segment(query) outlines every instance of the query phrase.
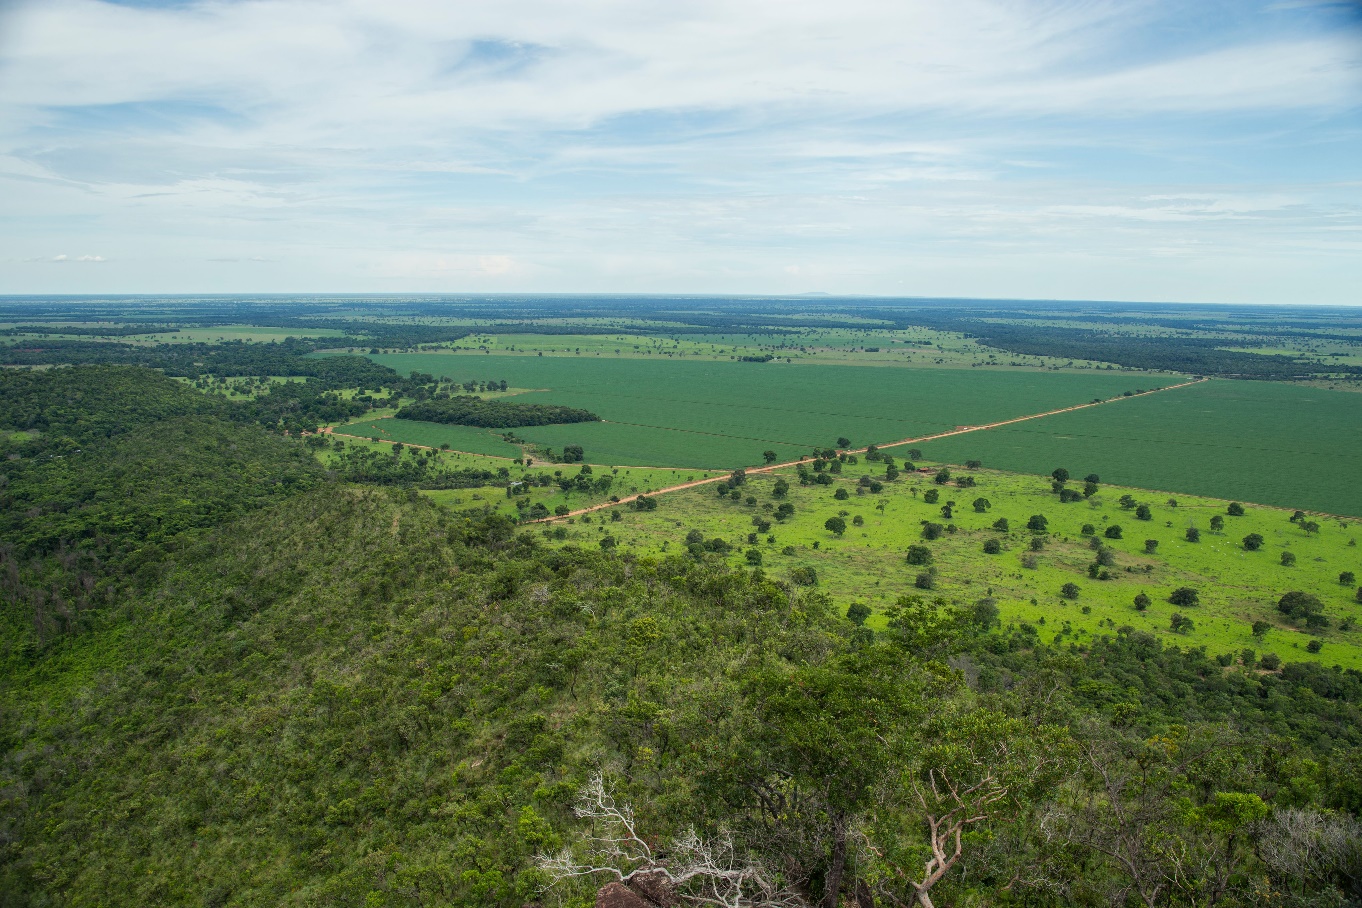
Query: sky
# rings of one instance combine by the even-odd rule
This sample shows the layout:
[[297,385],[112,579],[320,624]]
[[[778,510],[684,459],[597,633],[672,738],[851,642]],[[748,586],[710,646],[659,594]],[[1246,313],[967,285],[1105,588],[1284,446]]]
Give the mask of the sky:
[[0,0],[0,293],[503,292],[833,294],[1362,305],[1362,3],[1315,0],[744,0],[661,3],[650,0],[194,0]]

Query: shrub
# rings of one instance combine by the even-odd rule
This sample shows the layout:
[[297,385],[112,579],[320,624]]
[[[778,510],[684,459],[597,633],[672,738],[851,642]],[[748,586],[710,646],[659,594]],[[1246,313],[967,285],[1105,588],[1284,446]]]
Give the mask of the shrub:
[[929,571],[917,574],[915,578],[915,587],[924,590],[930,590],[935,589],[935,576],[933,572]]
[[1190,542],[1199,542],[1200,538],[1200,533],[1198,529],[1194,527],[1189,527],[1186,531],[1186,539]]
[[939,490],[935,489],[928,489],[923,494],[923,499],[926,504],[936,504],[939,500]]
[[748,564],[754,566],[760,566],[763,562],[763,553],[758,549],[752,548],[745,551],[745,559]]
[[1299,620],[1313,614],[1317,614],[1323,611],[1323,603],[1317,596],[1301,591],[1289,591],[1280,598],[1277,604],[1277,610],[1293,619]]
[[835,516],[825,520],[824,528],[840,537],[845,531],[847,525],[845,520],[839,516]]
[[1170,622],[1170,629],[1176,633],[1188,633],[1194,629],[1194,620],[1175,612],[1171,617]]
[[1110,525],[1104,532],[1104,536],[1109,539],[1121,539],[1123,534],[1122,528],[1118,525]]
[[1199,605],[1199,595],[1196,589],[1188,587],[1181,587],[1174,590],[1170,595],[1168,601],[1172,604],[1180,606],[1195,606]]
[[1134,598],[1134,606],[1137,611],[1145,611],[1151,603],[1150,597],[1143,592],[1138,594]]
[[853,525],[859,527],[864,525],[864,517],[861,515],[855,515],[852,521]]
[[1352,586],[1356,581],[1355,573],[1352,571],[1345,571],[1339,574],[1339,581],[1340,585],[1348,586]]
[[834,499],[841,501],[847,500],[850,496],[846,488],[838,488],[834,494]]
[[1084,536],[1093,536],[1096,532],[1095,528],[1093,524],[1087,523],[1089,524],[1083,524],[1079,533]]
[[1064,598],[1071,600],[1075,600],[1079,597],[1080,591],[1080,587],[1076,584],[1072,582],[1067,582],[1060,588],[1060,595]]
[[1008,532],[1010,528],[1009,520],[1004,517],[997,520],[993,523],[993,529],[1002,532]]
[[983,550],[985,554],[994,555],[1001,553],[1002,549],[1001,542],[996,539],[987,539],[983,545]]
[[871,610],[865,603],[856,602],[849,606],[847,612],[847,617],[850,622],[859,627],[863,626],[866,620],[871,615]]
[[1245,509],[1243,505],[1237,502],[1231,502],[1227,508],[1227,514],[1231,516],[1244,516],[1245,512]]
[[924,539],[933,540],[940,538],[943,534],[945,529],[941,524],[932,522],[927,522],[923,524],[922,535]]
[[1031,551],[1036,552],[1042,551],[1045,546],[1045,538],[1041,536],[1034,536],[1030,541],[1029,546]]
[[1146,505],[1141,504],[1136,509],[1135,513],[1136,519],[1147,521],[1152,520],[1152,510]]
[[1281,552],[1280,561],[1283,566],[1293,566],[1296,562],[1297,559],[1295,554],[1288,551]]
[[1268,671],[1275,671],[1281,667],[1281,658],[1274,653],[1264,653],[1258,664],[1264,669]]
[[1042,515],[1037,514],[1030,517],[1027,524],[1027,529],[1036,532],[1046,532],[1048,525],[1048,520]]
[[798,585],[807,586],[816,586],[818,581],[816,570],[811,567],[795,567],[790,572],[790,581]]
[[1210,520],[1209,524],[1211,531],[1216,532],[1222,531],[1224,527],[1224,517],[1219,515],[1215,515]]
[[1308,642],[1306,648],[1308,653],[1317,654],[1322,650],[1322,641],[1315,639]]
[[1146,539],[1144,542],[1144,550],[1146,554],[1156,554],[1159,543],[1158,540],[1152,539]]
[[1251,533],[1245,537],[1242,541],[1243,548],[1248,551],[1259,551],[1265,539],[1259,534],[1255,533]]
[[922,545],[912,545],[907,549],[906,556],[906,562],[911,565],[923,566],[932,564],[933,557],[930,548]]

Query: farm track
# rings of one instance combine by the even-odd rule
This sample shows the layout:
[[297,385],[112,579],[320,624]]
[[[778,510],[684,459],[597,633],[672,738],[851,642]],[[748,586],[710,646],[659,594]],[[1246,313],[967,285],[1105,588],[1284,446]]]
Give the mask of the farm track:
[[[1101,406],[1191,386],[1209,380],[1202,378],[1126,396],[1067,407],[976,426],[962,426],[950,431],[900,440],[875,446],[881,450],[912,444],[917,444],[954,436],[993,429],[1089,408]],[[725,474],[705,479],[691,481],[646,493],[641,493],[571,511],[566,514],[556,515],[525,522],[530,523],[545,523],[589,513],[629,503],[645,495],[651,497],[719,482],[728,478]],[[749,474],[768,473],[797,466],[803,460],[797,460],[751,468],[744,471]],[[846,450],[848,454],[863,454],[867,447]]]

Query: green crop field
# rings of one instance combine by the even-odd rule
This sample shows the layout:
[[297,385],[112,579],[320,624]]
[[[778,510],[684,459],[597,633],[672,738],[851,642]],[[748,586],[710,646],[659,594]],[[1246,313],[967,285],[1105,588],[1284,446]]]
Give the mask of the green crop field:
[[1277,383],[1237,381],[1212,381],[1182,389],[921,445],[926,456],[951,463],[977,459],[989,467],[1044,474],[1061,465],[1080,476],[1094,471],[1108,482],[1359,516],[1362,511],[1362,395]]
[[592,463],[727,468],[760,463],[763,450],[796,456],[845,436],[856,445],[883,443],[1115,396],[1126,390],[1160,387],[1177,380],[1168,376],[1109,372],[992,371],[981,369],[870,368],[838,365],[810,366],[729,362],[503,356],[491,354],[389,354],[370,357],[405,374],[418,371],[455,379],[476,377],[509,381],[513,386],[547,389],[517,397],[527,403],[559,403],[595,411],[606,423],[524,428],[516,432],[530,442],[556,447],[569,442],[583,445]]
[[[765,571],[787,578],[794,567],[814,567],[822,590],[832,595],[843,612],[853,600],[867,603],[876,613],[904,593],[938,596],[960,604],[995,598],[1004,622],[1029,622],[1045,639],[1082,640],[1129,625],[1183,646],[1206,646],[1211,653],[1274,652],[1291,662],[1314,658],[1326,663],[1362,668],[1362,631],[1343,622],[1362,619],[1362,606],[1354,598],[1357,584],[1342,586],[1338,575],[1347,570],[1362,576],[1362,522],[1325,520],[1311,536],[1280,510],[1250,507],[1245,517],[1227,517],[1223,532],[1210,531],[1210,518],[1227,513],[1223,502],[1182,496],[1173,507],[1165,495],[1135,491],[1134,498],[1152,508],[1152,520],[1140,521],[1117,501],[1128,490],[1105,487],[1091,500],[1060,505],[1046,477],[968,470],[978,487],[937,486],[929,475],[913,474],[886,485],[882,494],[855,494],[860,475],[882,476],[879,464],[848,465],[832,486],[799,486],[791,470],[780,473],[790,481],[795,517],[784,523],[773,520],[773,475],[754,475],[741,490],[743,502],[718,498],[715,485],[664,495],[656,511],[641,513],[620,507],[624,520],[616,522],[599,512],[566,525],[569,543],[593,545],[609,533],[626,550],[654,554],[683,552],[688,530],[723,539],[735,547],[727,561],[743,565],[747,548],[760,550]],[[1324,646],[1315,658],[1305,648],[1313,637],[1275,611],[1274,603],[1289,589],[1314,593],[1323,601],[1332,626],[1317,633]],[[1082,525],[1089,523],[1117,558],[1109,580],[1090,579],[1086,570],[1095,557]],[[935,588],[927,593],[915,587],[916,576],[927,568],[908,565],[903,554],[913,544],[925,544],[934,552]],[[1034,513],[1049,519],[1047,541],[1033,569],[1023,566],[1033,534],[1024,528]],[[1200,605],[1180,608],[1167,601],[1170,591],[1183,585],[1198,590]],[[921,538],[923,521],[955,525],[957,531],[927,543]],[[773,521],[769,536],[759,533],[755,546],[747,541],[755,515]],[[1169,625],[1174,611],[1190,617],[1196,626],[1189,633],[1173,633]],[[841,513],[849,526],[840,539],[824,528],[825,520]],[[1241,541],[1248,533],[1260,533],[1266,541],[1257,552],[1244,551]],[[1273,627],[1261,641],[1251,634],[1254,619],[1267,619]],[[1068,581],[1082,588],[1076,601],[1062,598],[1058,591]],[[982,544],[993,537],[1004,543],[1002,554],[985,555]],[[1143,591],[1153,601],[1145,612],[1135,610],[1133,598]],[[991,503],[986,513],[976,513],[970,504],[981,496]],[[1106,539],[1103,532],[1112,525],[1121,526],[1123,539]],[[1000,516],[1010,521],[1008,534],[991,529]],[[941,503],[956,501],[952,518],[941,517]],[[941,502],[926,504],[922,493],[936,488]],[[1189,525],[1200,529],[1201,542],[1186,541]],[[1156,554],[1145,554],[1145,539],[1158,542]],[[1293,566],[1280,563],[1283,551],[1297,556]],[[844,502],[832,497],[839,487],[850,493]]]

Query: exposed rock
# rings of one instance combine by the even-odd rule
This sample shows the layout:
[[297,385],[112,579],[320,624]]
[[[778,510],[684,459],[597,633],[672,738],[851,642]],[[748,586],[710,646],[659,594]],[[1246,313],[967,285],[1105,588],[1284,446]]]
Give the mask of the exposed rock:
[[629,881],[628,886],[635,892],[641,895],[649,901],[660,908],[673,908],[677,903],[675,892],[670,881],[664,872],[658,870],[636,874]]
[[595,902],[595,908],[655,908],[650,902],[620,882],[611,882],[598,890]]

